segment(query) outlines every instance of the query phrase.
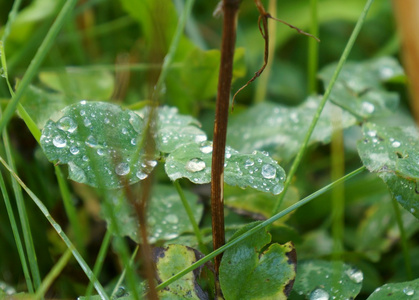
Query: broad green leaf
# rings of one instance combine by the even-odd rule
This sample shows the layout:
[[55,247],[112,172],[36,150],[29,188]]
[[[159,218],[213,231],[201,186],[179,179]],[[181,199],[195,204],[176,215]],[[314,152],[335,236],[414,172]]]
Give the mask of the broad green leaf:
[[[224,179],[227,184],[243,188],[250,187],[259,191],[270,192],[276,195],[282,192],[285,179],[285,173],[278,163],[264,153],[256,151],[251,154],[241,154],[229,147],[226,147]],[[165,170],[172,181],[184,177],[195,183],[199,184],[210,183],[211,177],[212,143],[207,141],[200,144],[194,143],[184,144],[175,149],[166,159]]]
[[[226,186],[224,190],[225,206],[242,215],[249,216],[257,220],[265,220],[272,216],[274,207],[277,200],[276,196],[264,192],[244,190],[239,188]],[[291,187],[288,191],[279,209],[280,211],[290,206],[299,200],[299,195],[298,191],[295,187]],[[292,214],[288,214],[278,220],[273,224],[279,225],[284,223]]]
[[363,278],[363,273],[359,270],[353,268],[341,262],[332,262],[316,260],[310,260],[298,264],[298,268],[297,277],[294,286],[294,291],[300,295],[305,295],[309,299],[313,300],[328,299],[344,300],[349,299],[353,299],[357,296],[361,289]]
[[[157,109],[158,118],[157,133],[157,139],[156,141],[158,150],[165,153],[169,153],[179,146],[183,144],[194,142],[199,143],[207,140],[206,134],[198,128],[200,124],[197,120],[190,116],[180,115],[177,108],[173,107],[164,106]],[[145,108],[137,113],[144,119],[149,115],[149,108]]]
[[386,284],[376,289],[366,300],[383,300],[381,299],[390,300],[419,300],[419,279],[414,280],[406,282],[396,283],[392,283]]
[[[186,232],[192,232],[193,228],[189,221],[185,216],[185,210],[175,188],[171,186],[157,185],[153,187],[151,198],[149,200],[147,210],[147,219],[149,238],[149,243],[155,243],[161,240],[171,240]],[[135,210],[121,192],[119,192],[112,197],[112,208],[116,217],[121,235],[129,237],[137,243],[141,242],[138,232],[139,226]],[[199,223],[203,212],[203,205],[198,202],[198,196],[186,190],[184,192],[185,196],[188,201],[194,215],[196,222]],[[110,212],[103,210],[104,216],[110,226],[113,226],[110,217]]]
[[140,160],[139,157],[137,144],[143,129],[143,120],[136,114],[130,111],[121,109],[118,105],[100,102],[90,102],[82,101],[76,104],[66,107],[54,120],[49,120],[42,131],[41,145],[46,155],[49,160],[69,165],[69,178],[75,181],[93,186],[102,186],[111,189],[120,187],[126,183],[134,183],[145,178],[158,162],[151,160]]
[[26,92],[21,101],[22,105],[30,116],[34,121],[39,128],[43,128],[48,120],[49,120],[50,116],[64,108],[68,104],[64,96],[65,95],[54,93],[46,92],[45,90],[38,88],[34,86],[29,86]]
[[[254,150],[262,150],[267,151],[279,157],[280,160],[288,160],[294,156],[298,151],[300,147],[319,104],[321,98],[315,97],[309,97],[305,102],[298,106],[292,107],[266,102],[256,105],[244,112],[233,117],[229,125],[227,143],[242,153],[250,153]],[[311,138],[310,144],[317,142],[329,143],[332,131],[332,115],[342,110],[336,106],[327,102]],[[355,124],[355,118],[347,112],[342,111],[342,126],[345,128]]]
[[71,99],[101,100],[101,101],[110,99],[114,90],[114,83],[115,81],[113,76],[110,72],[85,69],[73,69],[69,68],[64,72],[40,72],[39,77],[40,81],[48,87],[62,93]]
[[364,140],[358,142],[358,150],[363,163],[371,172],[377,173],[380,177],[387,185],[390,190],[392,195],[404,208],[412,213],[415,217],[419,218],[419,201],[417,185],[417,181],[419,178],[419,134],[416,127],[383,127],[370,123],[366,123],[363,127]]
[[[170,245],[166,248],[155,248],[153,255],[156,265],[158,281],[160,283],[166,281],[175,274],[181,271],[203,257],[203,254],[192,248],[181,245]],[[204,299],[209,299],[207,294],[202,289],[197,282],[197,278],[199,275],[201,267],[187,274],[164,289],[159,291],[159,299],[197,299],[195,300]]]
[[[402,75],[403,71],[399,63],[394,59],[390,57],[384,57],[360,63],[350,62],[345,64],[334,86],[330,97],[331,101],[352,113],[362,119],[367,119],[373,116],[384,115],[392,113],[398,107],[399,97],[397,93],[387,92],[382,85],[382,82],[386,81],[393,77]],[[324,82],[325,86],[327,86],[336,68],[336,64],[332,64],[323,69],[319,75]]]
[[[296,270],[295,251],[291,242],[283,245],[276,244],[272,244],[266,249],[262,251],[265,246],[271,242],[271,235],[263,229],[225,251],[220,266],[220,283],[223,294],[226,300],[263,299],[287,299],[292,287],[295,278]],[[254,226],[255,222],[242,228],[233,235],[232,239],[242,234]]]

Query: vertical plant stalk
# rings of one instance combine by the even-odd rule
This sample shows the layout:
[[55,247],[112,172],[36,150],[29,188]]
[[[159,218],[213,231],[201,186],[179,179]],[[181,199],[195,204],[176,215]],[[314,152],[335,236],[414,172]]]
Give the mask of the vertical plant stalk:
[[[224,174],[225,152],[227,127],[233,64],[235,46],[237,17],[241,0],[223,0],[222,8],[223,12],[223,25],[221,51],[221,56],[215,116],[212,160],[211,181],[211,205],[213,246],[215,250],[225,244],[224,219],[224,197],[223,193],[224,181]],[[215,258],[215,268],[217,276],[221,259],[221,254]]]
[[299,150],[287,175],[287,178],[284,185],[284,189],[278,198],[273,211],[273,215],[277,213],[287,191],[302,159],[309,142],[310,138],[319,119],[322,111],[330,95],[334,85],[337,79],[342,68],[345,63],[362,27],[369,10],[374,0],[368,0],[364,7],[363,11],[358,19],[354,29],[347,43],[332,77],[329,83],[311,123],[307,133],[301,146]]
[[406,274],[407,280],[412,280],[414,279],[412,269],[412,264],[410,255],[409,250],[408,241],[405,229],[404,228],[403,222],[400,210],[399,205],[396,199],[392,197],[392,202],[395,214],[397,224],[399,229],[403,253],[404,263],[405,261]]
[[[318,58],[319,46],[317,42],[313,39],[309,39],[308,52],[308,90],[309,94],[313,94],[317,93],[317,78],[316,78],[318,67]],[[317,4],[317,0],[310,0],[311,18],[311,24],[310,33],[314,36],[319,36],[318,12]]]
[[[334,188],[331,193],[332,203],[332,225],[333,247],[333,252],[334,260],[337,261],[342,260],[344,228],[344,218],[345,194],[344,185],[339,185]],[[342,122],[342,113],[341,108],[335,107],[332,116],[332,126],[333,130],[331,142],[331,180],[334,181],[344,176],[345,165],[344,156],[344,146]]]

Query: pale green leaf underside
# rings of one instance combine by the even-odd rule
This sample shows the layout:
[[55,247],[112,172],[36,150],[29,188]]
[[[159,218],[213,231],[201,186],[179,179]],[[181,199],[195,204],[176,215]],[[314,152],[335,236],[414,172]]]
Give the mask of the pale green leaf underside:
[[407,282],[396,283],[392,283],[386,284],[376,289],[366,300],[397,300],[404,299],[415,300],[419,300],[419,279]]
[[[320,102],[320,98],[316,97],[309,97],[305,102],[296,107],[292,107],[266,102],[254,106],[244,112],[233,117],[230,122],[228,132],[227,143],[234,148],[243,153],[250,153],[255,150],[267,151],[278,157],[281,160],[289,160],[297,153],[309,128],[311,122]],[[332,116],[338,114],[342,114],[342,123],[343,129],[352,125],[356,122],[354,117],[333,104],[327,103],[324,109],[310,140],[311,144],[316,142],[329,143],[332,131]]]
[[[388,57],[383,57],[365,62],[358,63],[354,62],[349,62],[345,64],[333,88],[330,98],[331,101],[352,113],[362,119],[367,119],[374,116],[389,114],[393,112],[397,107],[399,102],[399,97],[397,93],[388,92],[384,88],[382,83],[396,76],[402,75],[403,71],[400,65],[394,58]],[[325,86],[327,86],[336,68],[336,64],[332,64],[323,69],[318,76],[324,81]]]
[[370,123],[366,123],[363,127],[364,140],[358,142],[358,150],[363,163],[371,172],[377,173],[380,177],[387,185],[393,197],[406,209],[412,213],[415,217],[419,218],[419,199],[417,181],[419,178],[419,134],[416,127],[390,127],[386,128]]
[[[147,210],[147,229],[149,236],[148,240],[151,244],[161,240],[171,240],[186,232],[192,232],[193,228],[188,218],[181,217],[185,215],[185,210],[177,192],[173,186],[157,185],[152,188],[152,194],[149,200]],[[128,236],[137,243],[141,242],[138,232],[139,225],[137,220],[137,216],[133,207],[119,190],[112,198],[112,206],[119,228],[119,232],[121,236]],[[200,221],[203,211],[203,205],[198,202],[198,197],[194,194],[185,190],[184,193],[197,223]],[[110,218],[111,214],[104,209],[104,217],[110,226],[113,226]]]
[[[265,154],[261,152],[256,151],[251,154],[241,154],[229,147],[226,148],[224,179],[227,184],[244,188],[250,187],[260,191],[269,192],[275,194],[279,194],[283,189],[283,185],[285,178],[285,171],[279,166],[277,162]],[[200,144],[192,143],[182,145],[176,149],[167,157],[165,167],[166,172],[172,181],[181,178],[187,178],[191,181],[198,184],[210,183],[211,179],[212,143],[206,140]]]
[[309,261],[305,261],[298,264],[298,271],[296,281],[294,285],[294,292],[305,296],[310,299],[333,299],[340,300],[353,299],[357,296],[361,289],[363,279],[363,275],[361,271],[353,268],[341,262],[334,262],[315,260],[311,260]]

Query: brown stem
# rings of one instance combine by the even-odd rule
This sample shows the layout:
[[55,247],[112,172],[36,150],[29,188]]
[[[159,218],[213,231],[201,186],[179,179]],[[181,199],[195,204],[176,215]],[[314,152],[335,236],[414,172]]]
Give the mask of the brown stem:
[[[211,202],[212,216],[213,244],[214,250],[225,244],[224,223],[224,199],[223,195],[224,173],[225,151],[229,104],[232,76],[233,63],[236,35],[236,26],[238,10],[241,0],[223,0],[223,26],[221,50],[221,56],[216,107],[215,121],[214,126],[214,137],[212,159],[212,167]],[[221,254],[215,258],[215,266],[216,274],[218,274],[219,267],[221,259]]]

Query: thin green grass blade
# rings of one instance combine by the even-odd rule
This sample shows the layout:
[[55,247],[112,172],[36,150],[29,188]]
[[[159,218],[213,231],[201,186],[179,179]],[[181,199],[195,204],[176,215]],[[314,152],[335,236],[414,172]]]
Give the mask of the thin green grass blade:
[[5,161],[1,156],[0,161],[12,175],[20,185],[27,193],[36,205],[41,211],[45,217],[50,223],[70,250],[77,261],[88,278],[93,282],[96,289],[100,296],[104,299],[108,300],[109,298],[105,291],[100,283],[94,275],[92,271],[83,258],[71,242],[67,236],[62,230],[60,225],[53,219],[48,210],[42,202],[24,183],[11,168]]
[[178,193],[186,212],[190,222],[193,228],[196,238],[197,238],[200,250],[205,254],[207,254],[208,250],[203,241],[203,237],[198,225],[194,217],[194,215],[188,201],[187,200],[185,196],[178,180],[177,180],[173,182],[173,183]]
[[68,248],[65,253],[61,256],[59,260],[54,266],[44,279],[40,287],[35,295],[34,299],[42,299],[50,286],[51,286],[53,282],[60,274],[65,267],[72,256],[72,252]]
[[315,192],[289,207],[263,222],[252,228],[252,229],[241,235],[235,239],[230,241],[223,246],[212,252],[196,262],[189,267],[180,272],[172,277],[166,281],[158,285],[156,288],[160,290],[166,287],[189,272],[195,269],[209,261],[229,248],[234,245],[241,241],[250,236],[254,233],[274,223],[278,219],[308,203],[326,192],[334,188],[338,185],[361,173],[366,170],[365,166],[359,168],[339,179]]
[[[317,82],[318,61],[319,53],[319,45],[317,41],[313,39],[309,39],[308,43],[308,90],[309,94],[316,94],[318,89]],[[319,33],[318,10],[317,0],[310,0],[311,18],[311,24],[310,33],[314,36],[318,37]]]
[[[111,298],[115,296],[125,277],[126,271],[127,271],[127,267],[125,267],[118,280],[111,294]],[[132,268],[134,261],[139,249],[139,246],[137,246],[134,251],[132,255],[129,263],[129,267]]]
[[[97,279],[99,276],[99,274],[103,266],[104,261],[111,241],[112,236],[112,232],[109,230],[107,230],[102,242],[93,270],[94,275]],[[85,294],[88,299],[91,295],[93,291],[93,286],[92,282],[89,282],[89,284]]]
[[18,226],[16,222],[11,204],[2,174],[0,173],[0,186],[5,204],[7,213],[9,217],[10,222],[13,234],[16,244],[24,275],[29,294],[30,293],[34,293],[34,290],[32,282],[26,259],[20,234],[19,233]]
[[29,85],[33,78],[36,74],[42,62],[53,44],[58,33],[77,2],[77,0],[67,0],[63,6],[57,18],[51,27],[47,35],[40,46],[23,77],[15,96],[12,99],[7,106],[3,116],[0,121],[0,133],[4,129],[6,125],[9,121],[14,113],[19,102]]
[[309,142],[310,138],[319,119],[322,111],[330,95],[334,85],[337,79],[342,68],[345,63],[354,44],[363,25],[366,18],[368,12],[374,0],[368,0],[366,3],[364,8],[346,45],[335,71],[324,94],[317,111],[313,118],[312,122],[308,131],[306,135],[303,143],[292,165],[290,170],[287,175],[287,178],[285,182],[283,191],[278,198],[274,209],[273,214],[277,213],[279,208],[290,185],[296,171],[302,159]]

